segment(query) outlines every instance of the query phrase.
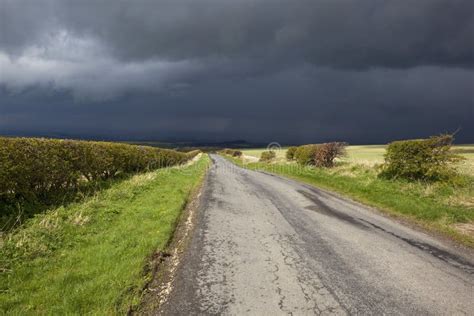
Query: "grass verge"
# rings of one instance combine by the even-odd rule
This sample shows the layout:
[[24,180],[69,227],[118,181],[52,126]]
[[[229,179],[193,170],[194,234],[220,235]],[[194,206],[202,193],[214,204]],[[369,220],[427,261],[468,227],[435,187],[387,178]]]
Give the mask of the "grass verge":
[[146,268],[147,262],[154,253],[165,248],[171,237],[189,194],[204,177],[209,161],[207,154],[193,165],[180,168],[161,169],[157,171],[138,175],[116,184],[81,203],[73,204],[38,215],[31,219],[20,229],[3,237],[0,252],[0,312],[7,314],[114,314],[124,314],[133,306],[139,304],[142,290],[151,277]]
[[404,219],[422,226],[431,231],[440,233],[456,240],[467,246],[474,247],[474,235],[470,233],[464,233],[455,227],[460,224],[474,225],[474,177],[461,175],[456,184],[440,183],[431,184],[419,182],[410,182],[399,180],[387,180],[378,178],[376,168],[346,163],[340,163],[335,168],[329,169],[306,167],[301,167],[295,164],[281,163],[253,163],[243,164],[240,159],[226,157],[237,164],[249,169],[269,172],[291,178],[315,186],[333,191],[352,198],[367,205],[373,206],[384,212],[396,217]]

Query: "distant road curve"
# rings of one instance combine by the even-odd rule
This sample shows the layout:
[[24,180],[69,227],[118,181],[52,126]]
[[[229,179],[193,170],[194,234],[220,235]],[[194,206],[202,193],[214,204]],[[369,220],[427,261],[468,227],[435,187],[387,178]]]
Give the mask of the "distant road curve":
[[474,258],[472,252],[466,251],[462,254],[437,240],[386,218],[360,205],[296,182],[271,175],[239,168],[219,156],[212,155],[213,164],[205,185],[196,226],[176,276],[171,294],[158,313],[165,315],[183,315],[212,314],[245,315],[380,314],[425,315],[429,314],[450,315],[474,314]]

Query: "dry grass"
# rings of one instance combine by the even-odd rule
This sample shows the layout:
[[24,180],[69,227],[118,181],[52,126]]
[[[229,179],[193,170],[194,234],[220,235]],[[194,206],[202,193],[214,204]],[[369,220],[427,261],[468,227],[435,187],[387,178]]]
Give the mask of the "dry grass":
[[460,170],[464,173],[474,176],[474,145],[463,145],[459,146],[454,146],[454,151],[465,158],[465,159],[460,165]]
[[474,223],[459,223],[454,225],[456,230],[462,233],[463,234],[474,237]]

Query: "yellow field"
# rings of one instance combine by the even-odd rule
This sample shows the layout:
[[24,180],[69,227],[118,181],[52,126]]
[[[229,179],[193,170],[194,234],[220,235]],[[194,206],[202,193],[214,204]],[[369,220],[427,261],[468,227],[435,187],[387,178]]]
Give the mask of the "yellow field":
[[462,171],[474,176],[474,145],[462,145],[458,146],[453,146],[455,151],[466,159],[463,163],[462,161],[460,168]]
[[[259,158],[260,158],[262,152],[267,151],[267,149],[263,148],[259,148],[257,149],[241,149],[241,150],[245,155],[254,157]],[[283,158],[284,160],[287,148],[282,148],[279,150],[275,150],[277,157],[277,159]]]
[[362,164],[371,165],[378,164],[383,162],[386,145],[362,145],[358,146],[347,146],[347,156],[343,160],[348,162]]
[[[383,163],[386,145],[359,145],[355,146],[347,146],[347,156],[341,160],[351,163],[368,165],[371,166],[378,164]],[[467,159],[461,163],[459,167],[462,172],[474,176],[474,145],[455,145],[452,150]],[[262,152],[267,149],[242,149],[242,151],[245,155],[259,158]],[[285,156],[287,148],[283,148],[276,151],[277,159],[281,161],[285,160]]]

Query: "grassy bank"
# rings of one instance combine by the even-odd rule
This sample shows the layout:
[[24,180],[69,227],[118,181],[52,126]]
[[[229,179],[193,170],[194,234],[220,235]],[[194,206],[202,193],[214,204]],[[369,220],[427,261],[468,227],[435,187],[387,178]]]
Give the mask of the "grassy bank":
[[83,202],[52,210],[31,219],[20,229],[3,237],[0,252],[0,312],[10,314],[96,314],[125,314],[129,308],[139,302],[142,288],[150,277],[146,270],[146,266],[152,254],[165,248],[173,232],[180,214],[192,189],[202,180],[209,162],[206,155],[189,167],[163,169],[135,176],[99,193]]
[[316,186],[340,193],[368,205],[374,206],[383,211],[397,217],[409,220],[432,230],[449,236],[469,246],[474,246],[474,235],[468,231],[474,226],[474,177],[465,174],[459,177],[457,184],[441,183],[427,184],[429,183],[386,180],[377,177],[377,167],[347,162],[340,162],[335,168],[327,169],[308,167],[301,167],[293,163],[286,163],[281,161],[276,163],[244,163],[239,159],[229,158],[240,165],[255,170],[260,170],[282,175]]

